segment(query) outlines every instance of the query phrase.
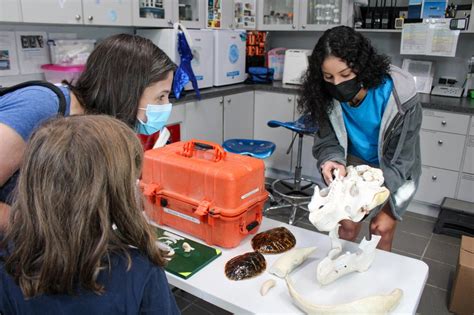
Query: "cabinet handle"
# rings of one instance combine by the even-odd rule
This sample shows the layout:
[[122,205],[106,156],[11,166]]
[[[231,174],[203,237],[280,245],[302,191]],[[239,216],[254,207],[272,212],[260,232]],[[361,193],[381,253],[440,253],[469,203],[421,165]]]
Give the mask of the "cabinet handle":
[[[302,29],[306,29],[306,25],[302,25]],[[294,28],[294,27],[293,26],[293,28]]]
[[438,140],[438,144],[441,145],[443,144],[443,141],[442,140]]
[[229,103],[231,103],[231,99],[227,99],[227,103],[231,104]]
[[432,178],[433,181],[436,181],[437,180],[437,176],[435,175],[433,175]]
[[292,25],[292,29],[296,29],[296,25]]
[[93,16],[88,16],[88,20],[91,21],[93,20]]
[[446,126],[447,122],[443,120],[441,123],[443,126]]
[[221,103],[221,106],[224,102],[222,98],[219,102],[220,105]]
[[233,29],[231,28],[233,28],[233,24],[229,24],[229,28]]
[[81,18],[81,15],[77,14],[75,17],[75,18],[78,22]]
[[290,97],[288,97],[288,102],[292,102],[294,100]]
[[168,24],[169,26],[173,26],[173,22],[170,18],[170,20],[168,20]]

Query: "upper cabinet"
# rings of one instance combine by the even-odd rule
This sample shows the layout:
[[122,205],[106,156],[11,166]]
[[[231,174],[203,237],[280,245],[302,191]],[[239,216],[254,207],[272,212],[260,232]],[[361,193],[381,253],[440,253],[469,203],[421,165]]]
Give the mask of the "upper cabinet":
[[174,21],[178,20],[181,23],[186,27],[189,28],[201,29],[206,27],[206,0],[180,0],[174,3],[174,8],[175,16]]
[[23,18],[23,22],[61,24],[75,24],[98,25],[131,25],[132,19],[131,12],[131,6],[132,0],[123,0],[119,1],[113,0],[103,0],[99,1],[95,0],[70,1],[64,0],[21,0],[21,7]]
[[22,20],[21,16],[20,5],[18,0],[0,0],[0,21],[5,22],[21,22]]
[[324,30],[340,25],[349,25],[348,21],[349,1],[337,0],[302,0],[300,3],[300,15],[299,22],[300,20],[299,28],[303,30]]
[[40,1],[36,0],[21,0],[21,5],[23,18],[23,22],[40,23],[76,24],[83,24],[82,1],[52,0],[44,0]]
[[241,29],[245,29],[254,30],[257,28],[257,0],[234,0],[234,7],[235,5],[234,14],[234,22],[235,28]]
[[257,21],[259,30],[295,30],[298,28],[299,20],[299,11],[300,0],[258,0],[258,17]]
[[103,0],[99,1],[95,0],[82,0],[83,4],[84,24],[93,25],[113,25],[126,26],[132,24],[131,5],[133,0],[125,0],[120,1],[114,0]]
[[132,0],[132,5],[133,25],[137,26],[158,27],[169,27],[173,25],[173,3],[178,1],[172,0]]

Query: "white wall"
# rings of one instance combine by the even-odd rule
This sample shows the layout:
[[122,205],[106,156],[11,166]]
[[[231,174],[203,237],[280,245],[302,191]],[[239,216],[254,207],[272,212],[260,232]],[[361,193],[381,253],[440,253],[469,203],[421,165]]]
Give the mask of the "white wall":
[[[379,52],[390,56],[394,65],[401,66],[403,58],[407,58],[421,60],[429,60],[435,62],[435,79],[433,84],[436,84],[440,75],[452,77],[456,77],[459,82],[463,83],[467,73],[468,58],[474,55],[474,33],[461,33],[459,40],[455,57],[441,57],[410,55],[400,55],[400,47],[401,33],[375,32],[364,32],[363,35],[369,38],[372,44]],[[271,32],[268,38],[269,42],[270,48],[280,47],[306,49],[313,49],[322,32]]]
[[[124,33],[133,34],[135,28],[131,27],[102,27],[80,26],[51,25],[33,24],[10,24],[0,23],[0,31],[43,31],[49,33],[76,33],[79,39],[94,39],[99,41],[113,34]],[[44,74],[31,74],[28,75],[4,76],[0,77],[0,86],[10,86],[24,81],[33,80],[44,80]]]

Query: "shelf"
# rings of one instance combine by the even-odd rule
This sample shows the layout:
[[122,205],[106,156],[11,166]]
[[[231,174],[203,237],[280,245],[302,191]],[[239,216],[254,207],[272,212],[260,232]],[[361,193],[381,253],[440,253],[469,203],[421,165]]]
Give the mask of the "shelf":
[[367,32],[384,33],[401,33],[402,30],[400,29],[355,29],[356,31],[363,32]]

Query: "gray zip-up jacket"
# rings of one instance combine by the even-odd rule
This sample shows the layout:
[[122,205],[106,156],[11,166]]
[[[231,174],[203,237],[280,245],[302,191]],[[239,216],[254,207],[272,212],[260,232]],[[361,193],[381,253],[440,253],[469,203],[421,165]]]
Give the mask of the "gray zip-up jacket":
[[[391,66],[390,75],[393,82],[393,89],[382,118],[378,140],[378,146],[379,166],[383,172],[385,180],[385,185],[391,193],[389,200],[394,217],[400,220],[408,205],[413,198],[416,191],[421,173],[420,144],[419,132],[422,120],[422,108],[415,87],[415,83],[412,75],[394,66]],[[322,125],[314,138],[313,155],[317,160],[318,169],[325,161],[336,161],[346,166],[348,142],[341,106],[337,100],[333,100],[334,106],[329,116],[330,124]]]

